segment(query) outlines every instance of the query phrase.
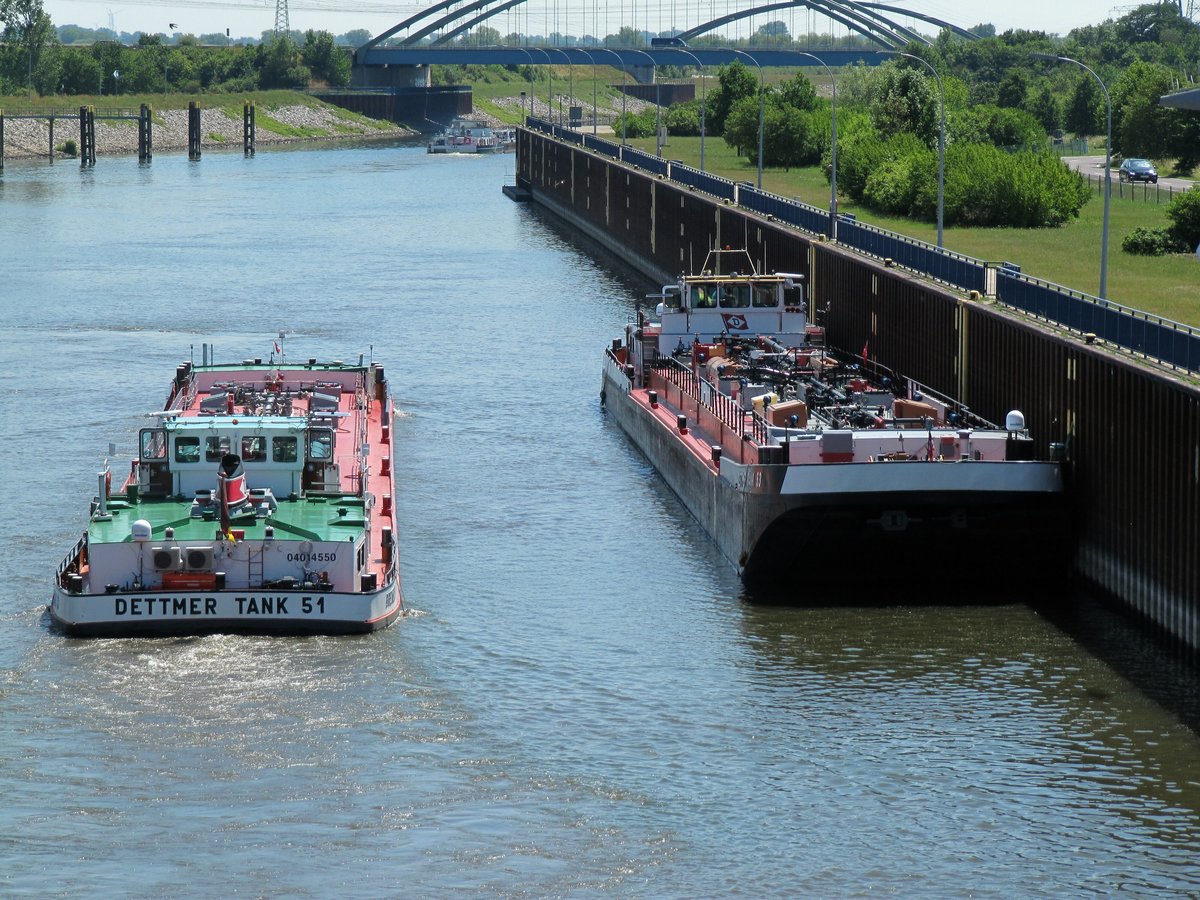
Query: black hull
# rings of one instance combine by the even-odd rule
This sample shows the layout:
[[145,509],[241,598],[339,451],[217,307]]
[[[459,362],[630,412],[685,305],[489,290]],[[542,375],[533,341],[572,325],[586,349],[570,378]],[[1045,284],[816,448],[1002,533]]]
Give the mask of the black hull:
[[[993,584],[1023,600],[1019,586],[1033,579],[1054,583],[1066,580],[1070,562],[1071,533],[1065,497],[1061,492],[986,491],[827,493],[779,493],[786,466],[758,466],[764,482],[776,488],[760,492],[742,491],[695,457],[654,417],[630,396],[620,375],[606,374],[603,387],[607,411],[667,482],[752,590],[785,594],[793,602],[824,603],[841,596],[859,603],[866,596],[883,603],[918,600],[957,602],[984,598],[979,586]],[[956,594],[945,589],[959,581],[972,589]]]

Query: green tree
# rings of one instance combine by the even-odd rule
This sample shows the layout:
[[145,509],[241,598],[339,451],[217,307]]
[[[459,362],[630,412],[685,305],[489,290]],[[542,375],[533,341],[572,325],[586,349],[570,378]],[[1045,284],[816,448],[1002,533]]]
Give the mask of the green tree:
[[258,47],[258,51],[261,86],[265,89],[280,88],[301,88],[306,87],[311,73],[302,63],[300,51],[289,36],[281,35]]
[[707,128],[710,133],[715,135],[724,133],[726,119],[733,107],[742,99],[756,96],[759,88],[758,80],[741,61],[737,60],[729,65],[720,67],[718,74],[719,86],[707,95]]
[[1057,98],[1049,86],[1043,86],[1033,98],[1030,104],[1030,113],[1035,117],[1046,133],[1052,133],[1061,127],[1062,121],[1062,108]]
[[[3,42],[10,47],[19,47],[24,57],[25,67],[25,77],[21,80],[32,88],[34,71],[37,67],[44,48],[58,38],[49,16],[44,10],[41,0],[0,0],[0,23],[4,24]],[[15,60],[9,67],[9,76],[13,78],[16,65]]]
[[1171,233],[1188,248],[1200,251],[1200,187],[1194,186],[1190,190],[1175,197],[1168,206],[1166,213],[1171,222]]
[[1105,130],[1105,113],[1104,102],[1092,76],[1086,73],[1081,73],[1081,77],[1077,79],[1065,111],[1066,127],[1071,131],[1079,135],[1088,135],[1103,134]]
[[813,84],[804,74],[798,74],[779,86],[776,93],[783,104],[798,110],[810,111],[816,108],[819,101]]
[[99,64],[84,48],[64,48],[62,56],[60,72],[60,85],[65,94],[90,94],[96,92],[101,78],[101,69]]
[[303,64],[309,68],[314,79],[325,82],[332,87],[339,87],[349,84],[351,79],[351,65],[349,55],[337,46],[333,34],[327,31],[315,31],[310,29],[305,34],[305,44],[301,54]]
[[1113,103],[1113,142],[1123,155],[1155,157],[1165,155],[1174,118],[1172,110],[1158,105],[1158,99],[1172,89],[1174,74],[1164,66],[1138,61],[1125,70],[1110,89]]
[[873,124],[879,133],[889,135],[904,132],[915,134],[928,146],[936,146],[939,135],[939,97],[932,80],[914,68],[890,63],[882,67],[882,72],[873,87],[870,109]]
[[1025,105],[1028,88],[1025,74],[1022,70],[1015,68],[1009,70],[1001,81],[998,88],[996,105],[1003,108],[1021,108]]
[[736,101],[724,120],[723,136],[726,144],[734,148],[739,155],[745,155],[753,162],[757,162],[757,154],[759,127],[759,103],[757,97],[747,96]]

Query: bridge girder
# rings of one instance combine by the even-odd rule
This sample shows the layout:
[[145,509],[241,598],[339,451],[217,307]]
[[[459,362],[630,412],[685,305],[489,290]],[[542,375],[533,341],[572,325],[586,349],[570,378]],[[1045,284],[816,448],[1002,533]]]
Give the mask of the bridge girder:
[[[911,42],[929,44],[928,39],[894,21],[883,13],[891,13],[918,19],[950,30],[962,37],[973,39],[978,36],[943,20],[895,5],[859,0],[783,0],[749,7],[712,20],[680,33],[679,37],[686,40],[714,30],[725,24],[765,12],[797,7],[806,7],[831,19],[888,49],[894,49]],[[402,45],[411,46],[437,31],[443,30],[433,43],[444,44],[478,24],[530,0],[474,0],[437,18],[403,39]],[[357,53],[364,55],[386,40],[414,25],[456,5],[462,0],[440,0],[438,2],[408,18],[359,47]]]

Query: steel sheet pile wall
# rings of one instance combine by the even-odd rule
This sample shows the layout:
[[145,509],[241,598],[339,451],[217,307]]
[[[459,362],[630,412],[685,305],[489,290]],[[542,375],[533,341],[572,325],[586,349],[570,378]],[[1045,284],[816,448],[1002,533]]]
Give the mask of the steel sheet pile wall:
[[[988,420],[1002,422],[1008,410],[1020,408],[1044,456],[1051,441],[1069,444],[1078,536],[1075,571],[1111,592],[1193,654],[1200,649],[1200,390],[1123,357],[936,285],[833,244],[815,242],[799,231],[741,210],[721,199],[528,131],[518,150],[529,155],[530,166],[518,160],[518,173],[528,171],[535,201],[552,200],[558,212],[579,224],[602,232],[605,239],[660,276],[697,269],[712,243],[747,249],[761,269],[809,274],[812,304],[835,347],[880,363],[962,402]],[[996,560],[995,578],[1015,578],[1020,593],[1021,560]]]

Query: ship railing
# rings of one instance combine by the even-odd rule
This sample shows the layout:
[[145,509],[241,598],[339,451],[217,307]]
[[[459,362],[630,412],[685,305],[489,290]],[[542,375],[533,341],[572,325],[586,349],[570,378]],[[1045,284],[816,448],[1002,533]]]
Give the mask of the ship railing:
[[57,568],[57,583],[62,587],[64,576],[72,572],[72,570],[76,571],[86,545],[86,535],[79,537],[76,543]]
[[756,464],[776,461],[773,457],[778,448],[774,447],[767,421],[756,412],[743,409],[740,402],[699,377],[691,368],[670,357],[659,357],[650,364],[651,375],[648,386],[663,391],[663,399],[687,416],[702,430],[712,432],[718,438],[723,453],[743,464]]

